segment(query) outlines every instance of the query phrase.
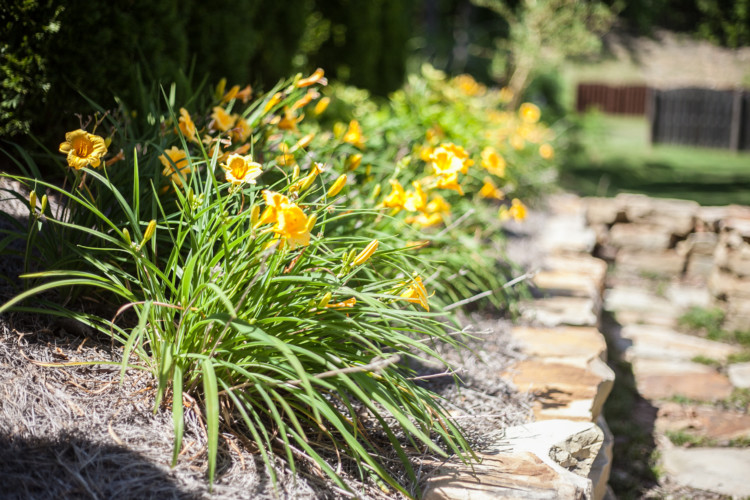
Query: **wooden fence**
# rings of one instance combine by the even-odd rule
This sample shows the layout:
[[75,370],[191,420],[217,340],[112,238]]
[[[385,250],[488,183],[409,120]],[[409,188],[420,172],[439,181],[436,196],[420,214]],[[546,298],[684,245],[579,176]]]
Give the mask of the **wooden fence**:
[[647,94],[648,90],[646,86],[615,86],[603,84],[579,84],[577,88],[577,112],[583,112],[591,108],[597,108],[605,113],[618,114],[643,115],[646,111]]
[[651,143],[668,143],[707,147],[724,148],[734,150],[750,150],[750,92],[738,90],[715,90],[700,88],[685,88],[668,90],[653,89],[649,92],[648,111],[651,129]]
[[652,143],[667,143],[750,151],[750,91],[734,90],[716,90],[701,88],[686,88],[666,90],[654,89],[643,86],[617,86],[602,84],[579,84],[577,88],[577,111],[583,112],[591,108],[597,108],[605,113],[615,114],[648,115]]

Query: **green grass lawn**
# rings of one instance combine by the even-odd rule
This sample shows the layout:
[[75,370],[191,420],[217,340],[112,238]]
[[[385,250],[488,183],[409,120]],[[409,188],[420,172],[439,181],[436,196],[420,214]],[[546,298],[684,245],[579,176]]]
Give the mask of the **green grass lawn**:
[[566,188],[585,195],[613,196],[620,192],[637,192],[659,197],[691,199],[705,205],[720,205],[735,203],[750,205],[750,152],[736,153],[726,150],[670,145],[651,145],[649,138],[649,125],[646,117],[624,117],[591,113],[581,118],[580,147],[570,155],[561,168],[561,184]]

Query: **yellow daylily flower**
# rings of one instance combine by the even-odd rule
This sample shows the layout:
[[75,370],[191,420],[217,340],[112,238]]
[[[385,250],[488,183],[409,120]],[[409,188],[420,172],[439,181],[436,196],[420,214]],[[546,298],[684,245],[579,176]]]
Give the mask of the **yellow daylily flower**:
[[406,200],[406,194],[403,187],[398,181],[394,179],[389,179],[392,189],[391,193],[382,201],[382,206],[390,208],[402,209]]
[[490,199],[494,199],[501,200],[504,198],[504,194],[493,182],[490,177],[485,177],[483,185],[479,192],[480,197]]
[[301,138],[294,144],[290,150],[292,152],[302,148],[305,148],[311,143],[315,136],[315,132],[312,132],[307,134]]
[[296,165],[296,160],[293,154],[285,153],[276,157],[275,160],[277,165],[283,167],[292,167]]
[[522,104],[519,109],[519,115],[522,121],[526,123],[534,123],[538,122],[541,116],[541,112],[539,108],[535,105],[527,102]]
[[511,205],[509,208],[504,206],[500,208],[498,216],[503,220],[513,219],[517,221],[520,221],[525,219],[527,215],[527,208],[519,199],[515,198],[511,201]]
[[226,180],[234,185],[239,185],[243,183],[256,184],[255,179],[262,174],[262,167],[259,163],[253,162],[251,156],[243,156],[235,154],[230,155],[226,163],[221,165],[225,172]]
[[259,218],[258,225],[262,225],[277,222],[277,215],[283,205],[291,204],[289,198],[280,193],[267,190],[262,191],[266,207],[263,213]]
[[188,111],[184,108],[180,108],[179,112],[180,116],[178,119],[178,127],[181,132],[187,141],[198,141],[196,127]]
[[309,89],[305,95],[294,103],[292,104],[291,109],[293,110],[297,110],[302,108],[308,104],[314,99],[318,98],[321,95],[317,91],[313,89]]
[[213,112],[211,115],[212,121],[210,127],[213,129],[218,130],[224,132],[228,130],[234,126],[235,118],[227,113],[225,109],[219,106],[212,108]]
[[162,173],[165,176],[170,177],[172,181],[179,187],[183,187],[183,181],[190,172],[191,174],[191,167],[189,164],[187,157],[187,152],[174,146],[166,151],[158,157],[164,167]]
[[364,138],[362,135],[362,130],[360,125],[357,120],[351,120],[349,124],[348,128],[343,137],[343,141],[351,144],[360,149],[364,149]]
[[355,297],[352,297],[342,302],[326,304],[325,308],[339,309],[350,308],[355,306],[357,301]]
[[307,87],[317,83],[323,85],[327,85],[327,81],[324,77],[324,70],[321,68],[317,68],[309,77],[298,80],[295,84],[296,87],[299,88]]
[[222,98],[221,102],[223,103],[227,103],[236,97],[240,89],[240,85],[234,85]]
[[546,160],[551,160],[554,156],[554,151],[553,147],[549,144],[548,143],[544,143],[539,146],[539,153],[542,158]]
[[327,108],[330,103],[330,97],[322,97],[316,104],[313,111],[316,116],[317,116],[323,113]]
[[278,220],[272,231],[289,244],[291,250],[299,246],[305,246],[309,244],[311,227],[307,216],[300,207],[292,203],[282,203],[276,215]]
[[425,310],[429,311],[428,297],[426,289],[423,284],[422,280],[420,276],[415,276],[412,280],[407,290],[400,294],[401,297],[412,303],[420,304]]
[[304,117],[304,115],[297,116],[294,110],[285,107],[283,114],[277,125],[280,130],[286,130],[297,131],[297,125]]
[[281,92],[277,92],[272,96],[266,104],[264,108],[264,113],[266,113],[276,106],[281,100],[282,98],[282,94]]
[[101,162],[101,158],[107,153],[107,148],[103,137],[87,133],[83,128],[75,131],[67,132],[65,136],[65,142],[61,143],[59,147],[59,151],[67,155],[67,162],[69,166],[78,170],[87,166],[95,168],[99,166]]
[[486,87],[478,82],[469,74],[462,74],[455,77],[453,80],[459,89],[467,96],[478,96],[483,95],[486,91]]
[[348,170],[351,171],[355,170],[361,163],[363,156],[359,152],[348,157],[345,162],[345,165]]
[[232,116],[235,121],[234,126],[231,130],[230,133],[233,141],[237,143],[244,143],[250,136],[252,132],[252,128],[249,123],[240,116],[236,114]]
[[418,182],[413,182],[414,192],[410,191],[405,193],[405,198],[403,204],[403,208],[411,212],[422,211],[426,210],[427,196]]
[[458,178],[457,173],[453,172],[448,174],[439,176],[437,179],[436,187],[444,189],[454,190],[455,191],[462,195],[464,194],[462,188],[458,182]]
[[466,168],[463,161],[451,151],[442,147],[435,148],[435,149],[430,157],[431,164],[436,175],[440,176],[452,174],[459,172],[466,173]]
[[506,162],[503,157],[498,154],[494,148],[489,146],[484,148],[481,154],[482,159],[481,164],[487,171],[496,176],[502,178],[505,176]]

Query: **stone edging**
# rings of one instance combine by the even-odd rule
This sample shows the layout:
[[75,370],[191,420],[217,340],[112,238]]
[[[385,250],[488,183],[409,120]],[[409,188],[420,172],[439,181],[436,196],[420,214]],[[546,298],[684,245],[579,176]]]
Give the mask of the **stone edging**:
[[607,486],[612,460],[613,437],[600,413],[614,383],[614,373],[606,364],[607,355],[604,337],[598,328],[607,267],[606,262],[591,255],[596,243],[596,232],[587,226],[585,206],[578,197],[562,195],[550,199],[550,214],[539,234],[543,254],[541,267],[533,278],[536,298],[521,305],[523,326],[513,327],[511,335],[525,357],[506,370],[505,376],[521,390],[535,394],[533,409],[536,422],[506,429],[504,437],[496,446],[479,454],[482,464],[472,467],[456,462],[446,463],[427,483],[423,499],[428,500],[459,500],[501,498],[601,499],[615,497]]

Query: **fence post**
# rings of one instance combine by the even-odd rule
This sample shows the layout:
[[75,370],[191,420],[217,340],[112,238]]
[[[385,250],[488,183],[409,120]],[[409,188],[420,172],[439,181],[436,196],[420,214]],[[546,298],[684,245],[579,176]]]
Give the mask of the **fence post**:
[[646,92],[646,113],[649,124],[650,142],[652,146],[656,141],[656,132],[657,100],[657,96],[658,90],[651,87],[647,87]]
[[738,151],[740,146],[740,136],[742,120],[742,91],[736,88],[733,93],[732,109],[730,131],[729,148],[734,151]]

